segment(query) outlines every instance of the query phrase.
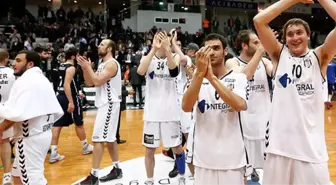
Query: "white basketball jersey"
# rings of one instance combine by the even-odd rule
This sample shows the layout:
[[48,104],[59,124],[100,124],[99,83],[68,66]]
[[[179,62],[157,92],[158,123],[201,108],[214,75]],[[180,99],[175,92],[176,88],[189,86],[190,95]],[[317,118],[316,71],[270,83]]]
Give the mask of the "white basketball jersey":
[[273,97],[273,101],[270,119],[269,132],[269,142],[266,152],[284,156],[298,160],[315,163],[323,163],[328,161],[328,155],[326,145],[324,130],[324,107],[323,80],[317,56],[313,50],[309,51],[306,55],[299,57],[293,57],[288,49],[285,45],[280,54],[280,58],[275,77],[275,87]]
[[169,73],[168,64],[167,58],[161,59],[156,56],[154,56],[150,64],[146,74],[146,82],[145,99],[144,118],[143,116],[144,121],[162,122],[175,121],[180,121],[180,110],[178,106],[177,83],[177,78],[172,78]]
[[[194,134],[194,165],[203,168],[220,170],[235,169],[240,168],[246,165],[246,159],[243,139],[240,126],[239,113],[231,110],[231,107],[221,99],[215,89],[208,80],[204,79],[200,90],[196,107],[195,114],[196,118]],[[247,80],[245,74],[241,73],[235,73],[231,71],[230,73],[220,79],[220,80],[224,85],[246,101],[246,96]]]
[[3,104],[8,100],[9,96],[12,86],[15,81],[14,70],[8,67],[0,66],[0,103]]
[[102,86],[96,87],[96,89],[95,106],[99,108],[109,103],[120,102],[121,102],[122,97],[121,96],[121,90],[122,86],[121,81],[121,69],[119,64],[115,59],[111,58],[111,59],[105,62],[101,62],[99,65],[96,73],[98,75],[104,70],[105,66],[108,62],[114,62],[116,63],[118,68],[117,71],[116,75],[109,80],[104,84]]
[[[188,80],[186,71],[184,67],[180,64],[180,72],[178,76],[177,77],[177,91],[178,95],[182,95],[183,97],[184,92],[184,88]],[[185,56],[187,59],[187,65],[191,65],[192,63],[191,58],[189,56]]]
[[[264,65],[262,61],[260,61],[256,71],[253,76],[252,79],[248,81],[247,96],[247,110],[241,112],[241,120],[243,125],[243,129],[244,137],[250,140],[254,140],[265,139],[266,125],[269,120],[269,116],[271,105],[270,94],[266,70]],[[240,58],[236,58],[240,66],[244,67],[248,64]]]

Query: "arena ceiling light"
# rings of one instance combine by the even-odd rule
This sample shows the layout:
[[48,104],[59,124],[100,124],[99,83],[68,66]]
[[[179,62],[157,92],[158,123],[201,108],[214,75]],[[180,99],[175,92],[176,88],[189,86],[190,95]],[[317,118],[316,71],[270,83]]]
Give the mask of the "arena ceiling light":
[[163,5],[163,2],[158,3],[161,5]]
[[74,3],[77,3],[77,1],[75,0]]
[[99,2],[99,4],[102,4],[102,2]]

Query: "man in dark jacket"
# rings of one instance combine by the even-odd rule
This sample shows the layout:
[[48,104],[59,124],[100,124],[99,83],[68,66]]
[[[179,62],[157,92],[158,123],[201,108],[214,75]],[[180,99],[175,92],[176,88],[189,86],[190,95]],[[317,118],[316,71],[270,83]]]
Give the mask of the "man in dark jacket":
[[[132,86],[133,90],[139,94],[139,108],[142,109],[143,102],[142,101],[142,85],[144,80],[143,79],[144,77],[138,74],[137,71],[137,64],[133,64],[133,66],[130,70],[129,74],[129,78],[128,79]],[[136,98],[136,94],[135,92],[133,96],[134,102],[134,107],[138,106],[137,105]]]
[[126,109],[126,97],[129,95],[131,95],[135,92],[131,89],[132,90],[127,90],[125,85],[123,83],[122,85],[122,102],[120,104],[120,110],[119,115],[118,126],[116,136],[117,142],[118,144],[122,144],[126,142],[126,140],[121,140],[120,137],[119,131],[120,127],[121,111],[127,110]]

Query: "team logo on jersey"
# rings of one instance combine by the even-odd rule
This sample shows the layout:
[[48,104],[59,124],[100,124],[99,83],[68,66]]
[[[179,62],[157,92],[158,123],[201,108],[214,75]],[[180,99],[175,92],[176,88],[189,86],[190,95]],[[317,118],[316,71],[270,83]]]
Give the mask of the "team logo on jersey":
[[154,79],[154,73],[155,75],[154,71],[153,71],[149,73],[149,77],[152,79]]
[[280,77],[279,80],[280,84],[285,88],[289,85],[288,84],[292,83],[293,80],[290,78],[289,78],[287,73],[286,73]]
[[310,68],[312,65],[311,59],[309,58],[305,58],[303,62],[305,67]]
[[230,112],[232,111],[231,107],[227,104],[222,102],[216,103],[209,103],[205,100],[201,100],[198,104],[198,108],[201,113],[204,113],[209,110],[220,110],[222,112],[227,113],[228,111]]

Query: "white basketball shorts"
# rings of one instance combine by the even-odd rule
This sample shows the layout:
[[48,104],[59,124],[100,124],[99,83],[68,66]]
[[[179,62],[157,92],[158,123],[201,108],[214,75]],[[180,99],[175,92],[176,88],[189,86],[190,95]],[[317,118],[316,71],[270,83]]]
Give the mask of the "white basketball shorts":
[[229,170],[219,170],[207,169],[195,166],[194,185],[244,185],[244,168],[235,169]]
[[253,168],[261,168],[262,170],[264,163],[264,157],[265,145],[265,141],[264,139],[258,140],[249,140],[245,138],[244,137],[244,141],[246,149],[248,154],[249,164],[251,164]]
[[20,177],[21,181],[24,185],[46,185],[47,181],[44,175],[44,163],[51,143],[52,135],[51,129],[37,135],[33,135],[33,136],[17,140],[16,145],[16,156],[13,164],[12,175],[15,177]]
[[120,109],[120,105],[119,101],[114,103],[109,103],[105,105],[102,107],[98,108],[95,122],[94,127],[92,139],[92,142],[115,142],[116,140],[116,134],[118,125],[119,113]]
[[160,146],[160,141],[162,141],[164,147],[167,148],[175,147],[181,145],[182,141],[181,125],[179,121],[165,122],[151,122],[145,121],[144,123],[143,136],[142,143],[145,147],[152,148],[159,148]]
[[298,184],[303,185],[330,185],[330,177],[328,167],[328,163],[315,164],[301,161],[269,153],[268,152],[264,166],[263,185],[272,185],[279,184],[294,185]]
[[194,131],[195,123],[192,122],[188,136],[187,145],[186,152],[187,150],[186,157],[186,163],[192,164],[193,159],[194,143]]

